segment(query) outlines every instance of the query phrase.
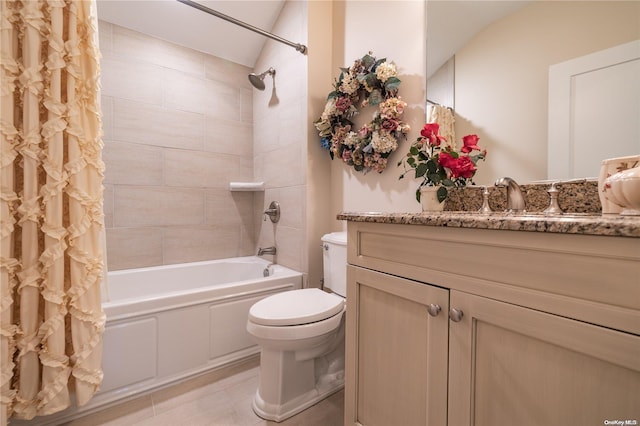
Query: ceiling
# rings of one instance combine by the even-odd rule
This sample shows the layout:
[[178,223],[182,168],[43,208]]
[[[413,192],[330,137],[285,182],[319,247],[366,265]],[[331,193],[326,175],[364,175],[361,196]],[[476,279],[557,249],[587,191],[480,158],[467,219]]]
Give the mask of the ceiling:
[[532,0],[461,0],[457,1],[449,0],[427,0],[427,77],[429,77],[436,71],[481,30],[492,23],[529,4]]
[[[174,0],[97,0],[98,14],[99,19],[184,46],[213,55],[253,68],[267,38],[256,33]],[[271,31],[285,0],[197,0],[202,5],[266,31]]]
[[[253,68],[267,38],[263,36],[174,0],[97,0],[99,19],[235,62]],[[530,0],[427,0],[427,40],[428,46],[427,77],[439,68],[459,49],[480,30],[496,20],[527,4]],[[270,32],[286,0],[198,0],[198,3],[241,21]]]

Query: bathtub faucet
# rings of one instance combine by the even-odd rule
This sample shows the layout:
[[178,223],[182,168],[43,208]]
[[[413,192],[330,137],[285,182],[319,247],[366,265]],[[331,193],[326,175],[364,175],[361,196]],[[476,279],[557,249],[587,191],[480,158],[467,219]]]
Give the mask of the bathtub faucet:
[[263,248],[259,248],[258,252],[258,256],[261,256],[267,254],[271,255],[275,255],[276,253],[276,247],[274,246],[270,246],[272,247]]
[[276,264],[274,263],[270,263],[264,268],[263,272],[263,276],[265,277],[269,277],[271,275],[270,268],[271,267]]

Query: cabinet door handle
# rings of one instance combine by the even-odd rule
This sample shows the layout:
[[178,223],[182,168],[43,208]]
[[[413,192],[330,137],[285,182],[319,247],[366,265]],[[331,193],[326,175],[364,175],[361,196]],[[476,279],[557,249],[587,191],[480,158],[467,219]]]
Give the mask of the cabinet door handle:
[[441,311],[441,307],[439,305],[435,304],[429,304],[427,308],[428,313],[433,317],[434,317],[438,316]]
[[463,316],[463,311],[459,309],[451,308],[449,312],[449,317],[452,321],[456,322],[460,322]]

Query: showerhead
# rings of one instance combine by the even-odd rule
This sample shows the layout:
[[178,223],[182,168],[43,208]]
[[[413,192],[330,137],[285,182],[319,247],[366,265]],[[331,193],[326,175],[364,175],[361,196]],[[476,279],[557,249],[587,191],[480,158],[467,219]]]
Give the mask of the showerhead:
[[274,76],[276,72],[274,68],[269,68],[268,70],[260,74],[251,73],[247,76],[250,82],[256,89],[261,90],[261,91],[265,89],[264,78],[268,75]]

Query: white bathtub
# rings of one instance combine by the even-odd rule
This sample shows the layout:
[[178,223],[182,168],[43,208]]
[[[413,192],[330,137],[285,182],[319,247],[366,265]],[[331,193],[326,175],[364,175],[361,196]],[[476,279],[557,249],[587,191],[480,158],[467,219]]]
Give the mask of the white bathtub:
[[246,331],[248,311],[252,304],[269,295],[302,287],[302,274],[278,265],[269,266],[270,276],[264,278],[263,273],[269,262],[257,257],[236,258],[108,272],[108,288],[103,290],[103,307],[107,318],[103,347],[103,363],[104,379],[100,390],[88,404],[80,410],[72,408],[58,414],[34,419],[39,424],[53,424],[76,417],[89,411],[94,411],[135,395],[147,392],[245,358],[260,351]]

